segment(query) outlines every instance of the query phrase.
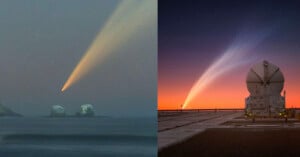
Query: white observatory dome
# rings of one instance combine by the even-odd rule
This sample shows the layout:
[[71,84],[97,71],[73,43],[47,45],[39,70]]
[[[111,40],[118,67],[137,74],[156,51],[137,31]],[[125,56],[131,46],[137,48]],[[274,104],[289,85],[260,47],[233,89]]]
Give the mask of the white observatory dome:
[[261,94],[260,91],[261,93],[263,87],[268,87],[269,91],[272,91],[272,94],[280,94],[283,88],[284,82],[284,77],[282,73],[279,68],[275,65],[270,63],[267,61],[263,61],[253,66],[248,73],[246,81],[248,91],[253,95]]
[[84,104],[82,105],[81,106],[80,115],[85,116],[93,116],[94,114],[94,112],[93,105],[89,104]]
[[65,116],[65,111],[64,107],[63,107],[60,105],[53,105],[52,108],[51,112],[51,116]]

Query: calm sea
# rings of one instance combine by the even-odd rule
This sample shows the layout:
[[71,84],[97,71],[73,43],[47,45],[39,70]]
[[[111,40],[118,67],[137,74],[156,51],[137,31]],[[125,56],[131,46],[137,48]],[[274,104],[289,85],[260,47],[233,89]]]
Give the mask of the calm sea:
[[0,118],[0,157],[155,157],[157,154],[157,142],[156,137],[157,127],[156,118],[57,118],[35,117],[22,117],[20,118]]

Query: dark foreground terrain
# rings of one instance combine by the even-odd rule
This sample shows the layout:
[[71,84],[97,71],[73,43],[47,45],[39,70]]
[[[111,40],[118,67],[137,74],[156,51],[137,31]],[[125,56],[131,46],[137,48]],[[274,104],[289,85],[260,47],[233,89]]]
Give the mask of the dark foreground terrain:
[[238,128],[219,128],[217,129],[208,129],[203,132],[196,135],[184,141],[174,145],[165,148],[159,151],[158,156],[161,157],[232,157],[236,156],[241,157],[273,157],[277,156],[286,157],[295,157],[300,156],[300,129],[296,128],[292,129],[292,128]]

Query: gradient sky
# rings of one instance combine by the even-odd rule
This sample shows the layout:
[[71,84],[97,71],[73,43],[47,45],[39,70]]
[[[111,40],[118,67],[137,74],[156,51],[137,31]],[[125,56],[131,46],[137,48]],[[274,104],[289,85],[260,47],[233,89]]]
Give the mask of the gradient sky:
[[234,42],[243,36],[242,42],[251,42],[251,40],[247,41],[247,37],[254,34],[258,36],[267,36],[248,53],[248,57],[252,58],[251,62],[246,63],[230,71],[219,77],[193,99],[188,108],[244,108],[244,100],[249,94],[246,87],[246,76],[251,66],[265,59],[280,67],[285,77],[286,103],[286,107],[300,107],[300,43],[300,4],[294,3],[287,3],[283,1],[225,1],[171,0],[164,0],[159,2],[159,16],[158,20],[159,24],[158,59],[158,109],[177,109],[181,107],[194,83],[208,67],[232,45],[237,46]]
[[157,21],[153,21],[153,25],[149,29],[141,34],[142,38],[135,39],[127,45],[123,47],[122,52],[117,52],[107,57],[103,63],[84,78],[69,89],[64,94],[59,91],[76,65],[101,28],[114,10],[119,2],[119,0],[59,0],[55,1],[49,0],[29,0],[25,1],[13,0],[2,0],[0,5],[0,98],[2,103],[15,111],[25,115],[48,115],[52,105],[59,104],[63,104],[69,114],[73,114],[78,110],[80,105],[84,103],[88,103],[93,104],[98,115],[126,116],[156,116],[157,72]]

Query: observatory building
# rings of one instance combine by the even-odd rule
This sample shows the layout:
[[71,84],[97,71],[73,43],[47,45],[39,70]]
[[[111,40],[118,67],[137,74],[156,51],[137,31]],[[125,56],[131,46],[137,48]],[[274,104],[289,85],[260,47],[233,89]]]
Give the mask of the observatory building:
[[253,66],[248,73],[246,81],[248,90],[250,94],[245,100],[245,116],[254,118],[257,117],[286,117],[285,106],[285,90],[283,96],[281,95],[284,85],[284,77],[280,69],[276,65],[272,64],[267,61],[263,61]]
[[77,114],[77,116],[91,117],[94,116],[94,110],[92,105],[90,104],[83,104],[82,106],[81,104],[80,110]]
[[65,110],[64,107],[63,107],[60,105],[53,105],[51,111],[51,116],[54,117],[62,117],[66,116]]

